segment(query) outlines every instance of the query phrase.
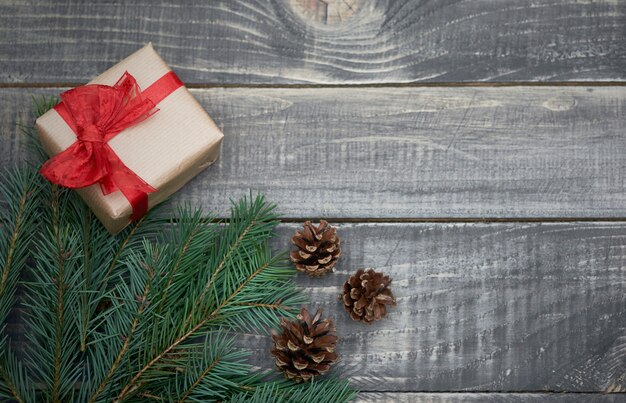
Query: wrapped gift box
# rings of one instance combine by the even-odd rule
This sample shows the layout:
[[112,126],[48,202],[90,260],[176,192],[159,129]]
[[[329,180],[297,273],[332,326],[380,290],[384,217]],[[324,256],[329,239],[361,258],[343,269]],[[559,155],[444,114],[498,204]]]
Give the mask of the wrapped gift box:
[[[108,141],[108,145],[128,168],[156,190],[148,195],[148,208],[153,207],[181,188],[188,181],[217,160],[223,135],[220,130],[183,84],[157,103],[158,111],[139,123],[125,129]],[[89,83],[112,86],[128,71],[134,78],[142,91],[172,71],[149,44],[108,70]],[[111,233],[117,233],[130,223],[133,207],[127,198],[120,191],[104,194],[98,182],[89,186],[76,189],[98,218]],[[44,149],[51,157],[65,150],[77,141],[77,135],[57,111],[52,109],[37,119],[36,126]]]

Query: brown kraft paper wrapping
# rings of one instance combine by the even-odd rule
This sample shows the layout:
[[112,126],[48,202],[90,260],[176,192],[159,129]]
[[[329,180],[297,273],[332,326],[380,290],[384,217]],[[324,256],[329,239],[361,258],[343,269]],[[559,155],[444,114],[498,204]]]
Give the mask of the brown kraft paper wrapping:
[[[125,165],[158,191],[149,194],[149,209],[167,198],[218,158],[223,134],[186,87],[182,86],[173,92],[157,105],[158,111],[148,119],[121,132],[108,143]],[[145,89],[171,70],[149,44],[91,81],[90,84],[114,85],[126,70],[135,77],[140,88]],[[130,223],[131,205],[120,191],[104,196],[98,183],[90,186],[76,190],[111,234],[116,234]],[[51,110],[37,119],[36,125],[41,143],[49,156],[55,155],[67,148],[76,141],[76,135],[56,111]]]

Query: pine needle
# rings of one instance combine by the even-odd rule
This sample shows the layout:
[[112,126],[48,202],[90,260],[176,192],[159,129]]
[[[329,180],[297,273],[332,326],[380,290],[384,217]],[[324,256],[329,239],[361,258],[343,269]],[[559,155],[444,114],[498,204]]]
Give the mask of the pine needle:
[[6,322],[11,309],[15,302],[15,296],[18,280],[25,266],[35,229],[36,202],[40,188],[40,182],[37,172],[29,168],[22,170],[7,171],[0,179],[0,314],[0,397],[14,399],[20,402],[27,401],[33,398],[34,392],[32,386],[27,382],[25,370],[22,364],[17,361],[10,348],[10,342],[6,333]]
[[[281,317],[293,317],[306,300],[292,280],[296,272],[289,264],[284,253],[275,253],[268,245],[279,222],[274,206],[260,196],[250,196],[232,204],[230,220],[216,222],[197,209],[181,206],[174,215],[167,207],[157,207],[117,236],[111,237],[75,192],[42,182],[36,170],[45,157],[31,127],[25,130],[32,139],[30,168],[9,171],[0,183],[0,267],[0,398],[28,402],[195,401],[255,401],[344,402],[355,396],[346,382],[333,379],[308,385],[297,385],[284,381],[271,380],[275,374],[256,370],[246,361],[251,352],[234,346],[233,337],[238,331],[266,333],[277,325]],[[23,360],[18,360],[11,351],[6,323],[10,311],[17,306],[24,311],[26,347]],[[36,102],[36,115],[40,115],[57,103],[57,99],[41,99]],[[18,306],[15,296],[19,285],[25,289],[23,300]],[[165,220],[173,214],[176,220]]]
[[351,389],[347,381],[342,381],[332,378],[326,380],[310,382],[296,385],[285,382],[269,382],[259,386],[252,392],[243,392],[234,395],[226,402],[231,403],[262,403],[271,402],[294,403],[308,402],[325,403],[345,402],[356,398],[356,392]]

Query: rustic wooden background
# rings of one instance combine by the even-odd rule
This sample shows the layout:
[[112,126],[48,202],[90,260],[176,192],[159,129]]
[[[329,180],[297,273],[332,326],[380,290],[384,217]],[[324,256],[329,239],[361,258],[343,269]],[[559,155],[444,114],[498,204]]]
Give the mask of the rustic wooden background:
[[[194,0],[162,1],[0,0],[0,167],[21,159],[24,141],[15,124],[28,120],[32,96],[53,94],[86,81],[149,41],[190,87],[226,134],[221,160],[187,186],[177,197],[224,216],[229,202],[255,188],[277,203],[285,218],[274,245],[284,250],[292,233],[304,219],[325,217],[338,225],[345,251],[337,272],[322,279],[297,278],[312,300],[336,319],[342,336],[340,369],[362,392],[361,401],[438,402],[626,402],[626,0]],[[391,273],[399,305],[385,320],[370,327],[351,322],[335,298],[349,272],[368,265]],[[269,367],[268,338],[248,334],[243,341],[258,350],[254,364]]]

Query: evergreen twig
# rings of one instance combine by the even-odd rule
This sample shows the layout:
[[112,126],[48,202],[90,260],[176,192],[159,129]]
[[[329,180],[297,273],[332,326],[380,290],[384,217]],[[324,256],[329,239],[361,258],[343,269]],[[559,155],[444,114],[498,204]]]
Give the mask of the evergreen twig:
[[11,398],[21,402],[33,397],[33,388],[25,380],[25,370],[12,353],[9,340],[5,333],[6,329],[6,320],[15,301],[15,296],[18,280],[25,266],[35,227],[36,201],[40,187],[36,171],[27,168],[21,171],[16,170],[4,173],[0,181],[0,307],[0,397]]
[[[36,141],[30,150],[38,158],[30,163],[36,168],[10,172],[0,185],[0,198],[8,207],[0,212],[0,397],[24,402],[43,401],[103,402],[139,400],[176,401],[237,401],[269,397],[274,401],[346,401],[354,395],[345,382],[333,379],[308,385],[295,385],[282,380],[269,380],[271,373],[255,371],[246,361],[251,352],[235,346],[231,333],[239,331],[265,331],[277,325],[281,317],[293,317],[305,299],[292,282],[295,271],[288,265],[284,254],[274,254],[268,243],[278,222],[274,207],[261,196],[245,198],[233,205],[230,219],[219,223],[208,221],[198,209],[179,208],[176,221],[166,225],[157,207],[117,237],[111,237],[74,192],[42,182],[36,171],[44,153]],[[21,283],[25,289],[24,311],[27,345],[24,364],[11,353],[6,326],[8,312],[15,304],[14,296],[28,258],[35,264]],[[56,103],[56,99],[41,99],[36,102],[37,114],[42,114]],[[32,128],[24,128],[29,137],[35,137]]]

